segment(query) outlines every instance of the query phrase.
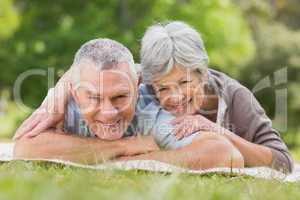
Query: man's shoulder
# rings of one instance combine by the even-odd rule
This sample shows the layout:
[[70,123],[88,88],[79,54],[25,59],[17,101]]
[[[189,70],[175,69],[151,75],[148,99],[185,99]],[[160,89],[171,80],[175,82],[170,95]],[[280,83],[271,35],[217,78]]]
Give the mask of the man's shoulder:
[[158,103],[156,102],[155,93],[153,91],[152,87],[144,84],[140,84],[139,89],[139,97],[138,104],[141,108],[145,108],[145,107],[153,102],[154,102]]
[[81,116],[79,107],[76,103],[73,98],[70,98],[67,103],[67,106],[65,111],[64,120],[64,132],[81,136],[90,137],[93,135],[90,131],[86,124],[84,119]]

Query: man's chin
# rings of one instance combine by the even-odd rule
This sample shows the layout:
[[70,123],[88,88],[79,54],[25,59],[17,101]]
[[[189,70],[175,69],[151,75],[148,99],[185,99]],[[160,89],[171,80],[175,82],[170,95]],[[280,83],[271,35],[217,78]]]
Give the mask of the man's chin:
[[107,140],[111,141],[113,140],[117,140],[123,137],[124,134],[122,133],[108,133],[106,134],[96,134],[97,137],[103,140]]

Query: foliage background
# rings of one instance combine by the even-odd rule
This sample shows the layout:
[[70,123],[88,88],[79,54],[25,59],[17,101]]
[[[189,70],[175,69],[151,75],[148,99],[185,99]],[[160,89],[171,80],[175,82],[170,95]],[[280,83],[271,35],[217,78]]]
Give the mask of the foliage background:
[[[56,81],[71,64],[75,52],[85,41],[99,37],[109,37],[121,42],[133,52],[136,62],[139,62],[139,51],[141,38],[148,26],[158,22],[170,20],[182,20],[194,26],[203,36],[210,58],[211,68],[223,71],[238,80],[252,90],[261,79],[269,76],[273,82],[272,86],[255,93],[270,117],[274,119],[275,105],[275,91],[279,88],[288,88],[288,128],[281,133],[290,147],[296,147],[300,142],[299,134],[300,128],[298,121],[300,114],[299,74],[300,64],[300,0],[142,0],[138,1],[130,0],[96,0],[92,1],[72,0],[0,0],[0,138],[10,138],[22,120],[41,102],[49,87],[46,76],[33,76],[26,80],[22,86],[22,96],[27,106],[33,108],[26,111],[20,109],[15,105],[12,90],[17,77],[23,72],[30,69],[43,69],[54,68]],[[274,84],[273,77],[274,72],[286,67],[288,72],[288,83],[278,86]]]

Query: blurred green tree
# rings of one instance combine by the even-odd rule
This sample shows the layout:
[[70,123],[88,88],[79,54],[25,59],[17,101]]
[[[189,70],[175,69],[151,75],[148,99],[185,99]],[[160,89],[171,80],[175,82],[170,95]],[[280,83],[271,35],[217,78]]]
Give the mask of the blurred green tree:
[[[290,146],[294,146],[300,143],[297,139],[297,135],[300,131],[300,126],[298,122],[300,115],[300,94],[299,96],[300,86],[299,84],[300,78],[300,17],[299,13],[300,7],[300,2],[296,0],[268,0],[264,1],[254,0],[237,0],[239,6],[243,11],[245,18],[248,22],[251,29],[257,51],[253,60],[248,63],[247,67],[243,68],[239,79],[250,88],[254,87],[258,81],[265,77],[269,77],[273,80],[272,87],[259,91],[256,95],[262,103],[269,116],[274,117],[276,106],[275,97],[277,89],[284,88],[288,89],[287,109],[288,113],[287,125],[288,129],[282,133]],[[275,85],[274,72],[287,67],[288,82],[282,85]],[[281,127],[283,122],[278,121],[275,127]]]
[[[297,121],[300,116],[299,74],[300,62],[300,2],[296,0],[162,0],[142,0],[138,1],[130,0],[97,0],[91,1],[75,0],[62,0],[58,1],[48,0],[0,0],[0,64],[2,71],[0,75],[0,90],[4,88],[11,91],[18,76],[29,69],[41,69],[47,71],[49,67],[54,70],[56,80],[72,63],[73,56],[78,48],[85,42],[93,38],[106,37],[114,39],[121,42],[131,50],[137,62],[139,62],[140,41],[147,27],[155,23],[171,20],[182,20],[192,25],[202,34],[209,54],[212,68],[218,69],[235,77],[251,89],[261,79],[284,67],[288,67],[288,132],[295,133],[300,131],[300,126]],[[32,76],[25,80],[21,92],[26,104],[33,107],[39,105],[45,95],[48,88],[47,76]],[[269,115],[274,115],[275,97],[275,85],[256,94]],[[295,134],[289,134],[290,140],[291,145],[295,140]]]
[[[50,67],[54,67],[56,74],[70,66],[75,52],[85,41],[99,37],[109,37],[121,42],[131,49],[136,60],[139,61],[139,54],[140,40],[147,27],[154,23],[169,20],[183,20],[190,24],[202,33],[211,59],[211,63],[221,69],[237,76],[239,71],[238,67],[243,65],[254,55],[254,44],[251,37],[251,33],[239,9],[230,1],[216,0],[208,1],[186,0],[155,0],[151,1],[145,0],[138,1],[130,0],[114,0],[80,1],[62,0],[54,3],[53,0],[17,0],[15,4],[21,14],[21,23],[15,35],[0,45],[5,52],[0,53],[1,65],[7,69],[0,75],[0,84],[11,88],[18,75],[27,70],[36,68],[45,70]],[[22,93],[28,105],[38,105],[45,94],[48,86],[45,76],[34,76],[25,80],[22,86]]]
[[0,3],[0,41],[8,38],[12,35],[17,28],[19,24],[19,19],[17,11],[14,7],[13,4],[12,0],[1,0]]

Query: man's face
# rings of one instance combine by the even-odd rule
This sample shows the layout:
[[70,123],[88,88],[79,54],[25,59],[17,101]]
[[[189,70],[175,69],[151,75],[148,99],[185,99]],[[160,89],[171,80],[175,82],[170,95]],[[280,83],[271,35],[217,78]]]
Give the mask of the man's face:
[[112,69],[99,70],[91,63],[85,63],[86,66],[80,66],[80,82],[79,86],[72,86],[72,93],[75,100],[79,106],[82,116],[90,129],[98,138],[109,140],[113,140],[121,138],[128,127],[134,116],[137,97],[138,86],[136,81],[130,76],[129,65],[126,63],[120,63]]

